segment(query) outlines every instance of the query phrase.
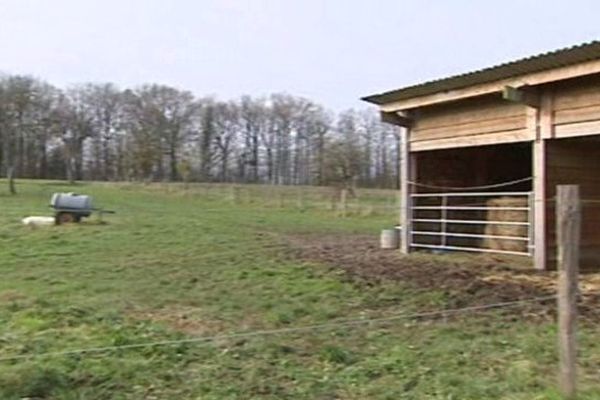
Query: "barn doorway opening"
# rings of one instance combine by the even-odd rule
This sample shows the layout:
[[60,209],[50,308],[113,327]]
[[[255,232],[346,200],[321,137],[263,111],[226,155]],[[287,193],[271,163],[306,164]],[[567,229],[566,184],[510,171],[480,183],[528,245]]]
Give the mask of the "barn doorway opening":
[[[417,192],[424,192],[438,190],[434,188],[427,188],[425,185],[464,188],[491,185],[528,178],[532,177],[532,143],[524,143],[497,145],[453,149],[429,151],[416,153],[416,181],[424,186],[417,188]],[[531,191],[533,182],[526,180],[517,184],[488,189],[492,191]]]
[[411,248],[440,251],[465,251],[523,255],[533,255],[533,217],[532,172],[532,143],[520,143],[467,148],[429,151],[416,153],[414,180],[411,185]]

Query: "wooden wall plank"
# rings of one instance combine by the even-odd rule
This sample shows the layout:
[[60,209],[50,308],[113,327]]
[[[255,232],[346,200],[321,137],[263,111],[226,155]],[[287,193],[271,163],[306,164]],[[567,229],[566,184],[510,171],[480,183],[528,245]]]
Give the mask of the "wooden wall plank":
[[597,78],[591,78],[586,80],[570,84],[565,82],[558,84],[554,91],[554,100],[553,104],[554,116],[554,138],[567,138],[600,134],[600,80]]
[[460,137],[434,140],[411,142],[411,151],[415,152],[432,150],[479,146],[507,143],[513,143],[529,141],[533,140],[531,133],[528,129],[520,129],[518,130]]
[[559,87],[555,94],[554,107],[555,110],[565,110],[600,104],[600,83],[592,81],[588,81],[584,83],[571,85],[564,84]]
[[[477,101],[468,101],[456,104],[422,109],[415,113],[415,120],[412,128],[411,143],[426,142],[422,147],[433,145],[432,141],[437,140],[478,136],[489,134],[516,131],[526,128],[526,106],[504,101],[498,98],[484,98]],[[454,146],[447,141],[437,143],[443,148],[450,148]],[[499,140],[504,141],[501,134]],[[478,139],[474,139],[476,145]]]
[[522,129],[526,127],[526,119],[524,115],[515,116],[474,122],[448,127],[440,127],[424,129],[414,128],[413,142],[446,138],[467,136],[507,131]]
[[592,121],[600,119],[600,104],[594,104],[588,105],[582,107],[559,110],[555,110],[554,116],[555,124],[560,125],[572,123]]
[[596,135],[600,135],[600,120],[591,121],[576,123],[561,125],[555,125],[554,132],[555,138],[566,138],[582,136]]
[[[583,200],[600,200],[600,151],[600,138],[598,141],[587,138],[573,138],[569,139],[548,141],[547,164],[547,171],[548,183],[546,194],[547,198],[554,198],[556,194],[556,186],[566,184],[579,184]],[[600,203],[584,203],[583,209],[582,238],[582,243],[587,249],[586,253],[600,258],[600,231],[598,227],[600,223]],[[550,203],[547,208],[547,216],[546,221],[549,227],[554,227],[555,223],[554,205]],[[556,236],[554,231],[550,230],[548,237],[548,245],[553,249],[556,245]]]
[[520,104],[511,103],[498,99],[486,99],[475,102],[468,102],[444,106],[446,107],[433,107],[419,110],[414,126],[415,129],[424,129],[433,128],[452,127],[467,123],[505,118],[524,115],[525,111],[525,106]]

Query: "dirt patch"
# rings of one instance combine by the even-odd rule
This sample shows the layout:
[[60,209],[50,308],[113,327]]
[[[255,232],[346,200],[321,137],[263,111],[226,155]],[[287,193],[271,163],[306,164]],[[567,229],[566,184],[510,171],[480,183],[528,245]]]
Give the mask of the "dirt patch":
[[[379,249],[377,240],[371,236],[345,235],[328,236],[318,235],[295,235],[287,238],[293,257],[324,264],[344,270],[351,279],[370,285],[388,281],[397,281],[417,289],[442,291],[448,299],[448,308],[462,307],[495,303],[553,295],[556,293],[557,272],[542,272],[533,270],[526,259],[498,256],[458,254],[450,255],[436,255],[421,253],[404,256],[395,251]],[[582,297],[580,309],[584,317],[600,321],[600,274],[586,274],[581,277],[581,285]],[[542,304],[532,304],[531,309],[552,316],[555,311],[555,301],[547,301]]]

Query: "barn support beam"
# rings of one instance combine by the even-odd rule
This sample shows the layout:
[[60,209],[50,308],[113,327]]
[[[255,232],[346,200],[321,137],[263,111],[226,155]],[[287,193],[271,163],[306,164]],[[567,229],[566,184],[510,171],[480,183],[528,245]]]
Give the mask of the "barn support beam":
[[505,86],[502,91],[502,95],[503,99],[508,101],[526,105],[527,106],[533,108],[540,108],[540,99],[539,95],[530,89],[524,88],[518,88],[511,86]]
[[400,166],[399,182],[400,190],[400,206],[399,225],[401,226],[400,241],[400,247],[401,253],[406,254],[410,252],[411,235],[412,227],[412,200],[411,195],[413,186],[409,182],[415,180],[416,175],[416,154],[410,152],[410,128],[412,124],[412,120],[407,114],[399,112],[390,112],[380,111],[381,121],[400,127],[400,150],[398,155]]
[[394,125],[402,127],[407,127],[407,128],[411,126],[412,120],[407,116],[398,112],[390,112],[380,111],[380,115],[382,122],[388,123]]
[[532,108],[528,109],[528,124],[531,128],[535,127],[534,133],[534,139],[532,147],[533,173],[534,211],[534,235],[533,239],[534,251],[534,267],[538,270],[545,270],[548,266],[548,236],[547,217],[549,205],[548,201],[547,178],[547,140],[553,138],[553,97],[551,92],[542,92],[540,99],[539,108]]
[[546,218],[546,141],[542,139],[534,140],[532,151],[533,151],[533,188],[534,196],[533,209],[534,217],[533,234],[534,256],[534,267],[538,270],[545,270],[547,267],[547,243]]
[[400,244],[400,249],[403,254],[409,254],[410,248],[412,225],[412,199],[411,195],[413,186],[409,183],[415,180],[416,174],[416,154],[410,152],[410,128],[402,129],[401,140],[401,153],[400,157],[401,165],[401,169],[400,218],[401,231]]

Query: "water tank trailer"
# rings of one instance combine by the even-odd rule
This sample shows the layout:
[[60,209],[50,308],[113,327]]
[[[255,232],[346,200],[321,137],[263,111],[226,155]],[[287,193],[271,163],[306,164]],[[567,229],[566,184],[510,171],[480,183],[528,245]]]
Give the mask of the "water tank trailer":
[[87,195],[82,195],[74,193],[54,193],[50,201],[50,207],[54,208],[55,215],[54,215],[56,224],[60,224],[76,222],[80,222],[82,218],[90,216],[93,211],[97,211],[101,215],[104,213],[113,213],[115,212],[96,208],[93,207],[92,197]]

